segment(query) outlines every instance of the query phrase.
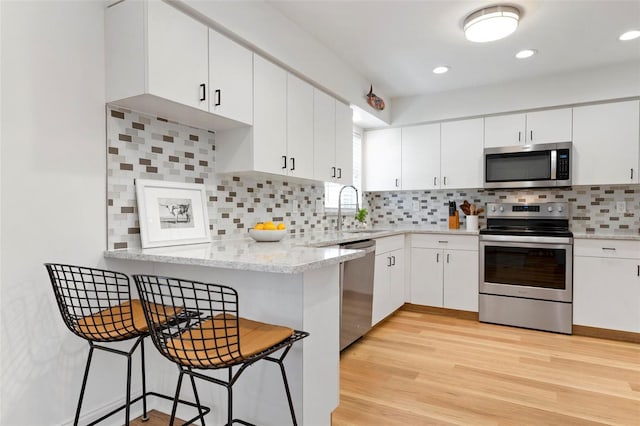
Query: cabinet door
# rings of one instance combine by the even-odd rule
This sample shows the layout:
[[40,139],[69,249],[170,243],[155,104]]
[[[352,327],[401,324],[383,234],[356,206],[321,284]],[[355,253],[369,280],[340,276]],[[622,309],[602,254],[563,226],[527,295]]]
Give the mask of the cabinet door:
[[410,278],[411,288],[411,303],[430,306],[439,307],[443,307],[443,269],[444,255],[442,250],[436,249],[428,249],[412,247],[411,252]]
[[375,256],[374,277],[373,303],[372,310],[372,325],[376,324],[386,317],[390,313],[389,308],[390,276],[390,270],[391,260],[389,254],[386,253]]
[[444,252],[444,257],[443,304],[445,308],[476,312],[478,312],[478,297],[479,290],[478,286],[479,274],[479,255],[477,251],[466,251],[450,250]]
[[337,175],[336,168],[336,109],[335,111],[336,102],[332,97],[319,90],[314,89],[314,162],[314,179],[326,182],[334,181]]
[[313,87],[295,76],[291,74],[287,74],[287,151],[288,155],[287,170],[287,174],[290,176],[313,179],[314,153],[313,141],[314,127],[314,102]]
[[526,118],[526,143],[532,144],[545,143],[568,142],[572,140],[572,108],[560,109],[527,113]]
[[405,303],[405,298],[404,249],[391,251],[388,255],[392,257],[389,280],[390,281],[389,288],[390,292],[388,297],[389,305],[389,314],[401,307]]
[[401,166],[402,176],[402,190],[409,190],[434,189],[440,187],[440,124],[430,124],[403,128],[401,136],[402,142],[401,154],[402,154]]
[[285,174],[289,164],[287,154],[287,128],[286,124],[287,102],[287,73],[282,69],[261,57],[254,54],[254,114],[253,137],[253,154],[255,171],[278,174]]
[[573,323],[579,325],[640,333],[640,283],[639,270],[640,260],[628,259],[602,258],[586,257],[575,256],[574,261],[574,280]]
[[573,145],[573,185],[579,185],[626,184],[639,182],[639,137],[640,101],[622,102],[587,106],[574,108]]
[[336,182],[345,185],[351,185],[353,182],[353,126],[352,111],[349,106],[340,102],[336,101],[335,106],[336,120],[336,134],[335,138],[336,142],[336,146],[335,150],[336,154]]
[[208,83],[208,28],[202,24],[174,8],[166,3],[159,1],[149,1],[147,5],[148,9],[148,38],[147,42],[148,78],[148,93],[182,104],[208,111],[207,87]]
[[249,50],[217,32],[209,29],[209,111],[228,118],[247,124],[252,124],[253,119],[253,53]]
[[483,155],[484,119],[473,119],[441,123],[441,169],[442,181],[441,188],[453,189],[472,188],[481,188],[483,184]]
[[525,114],[511,114],[499,116],[486,117],[484,124],[484,146],[485,148],[521,145],[525,143],[525,134],[526,118]]
[[374,191],[397,190],[401,189],[401,129],[400,128],[389,129],[370,131],[365,133],[364,146],[364,187],[366,191]]

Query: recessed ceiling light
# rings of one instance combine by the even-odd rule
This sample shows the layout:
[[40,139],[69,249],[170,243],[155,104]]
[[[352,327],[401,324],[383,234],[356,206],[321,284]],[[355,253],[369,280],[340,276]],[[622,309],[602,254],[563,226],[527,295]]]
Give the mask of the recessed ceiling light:
[[626,32],[619,36],[619,40],[623,41],[627,41],[635,39],[640,37],[640,30],[632,30]]
[[528,58],[536,54],[537,52],[536,50],[532,49],[525,49],[516,53],[515,57],[519,59],[523,59]]
[[518,25],[520,14],[519,9],[509,6],[499,6],[485,8],[477,11],[468,16],[464,22],[464,27],[465,37],[469,40],[475,42],[488,42],[498,40],[508,36],[514,32]]
[[449,71],[450,68],[447,66],[439,66],[433,69],[433,73],[438,74],[443,74]]

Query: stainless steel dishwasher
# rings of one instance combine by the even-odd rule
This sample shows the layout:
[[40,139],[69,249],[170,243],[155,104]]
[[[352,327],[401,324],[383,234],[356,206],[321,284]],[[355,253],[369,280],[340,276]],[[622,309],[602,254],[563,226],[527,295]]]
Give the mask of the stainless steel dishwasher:
[[341,263],[340,274],[341,307],[340,324],[340,347],[341,351],[361,337],[371,329],[372,321],[373,287],[375,256],[375,240],[364,240],[355,242],[340,244],[340,248],[363,250],[367,252],[364,257]]

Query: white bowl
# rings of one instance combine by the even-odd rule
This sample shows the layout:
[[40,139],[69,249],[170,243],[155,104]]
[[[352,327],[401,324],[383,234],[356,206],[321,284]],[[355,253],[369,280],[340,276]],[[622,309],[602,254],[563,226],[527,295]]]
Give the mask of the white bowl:
[[276,242],[282,240],[286,234],[287,230],[261,230],[249,229],[249,234],[255,241],[262,242]]

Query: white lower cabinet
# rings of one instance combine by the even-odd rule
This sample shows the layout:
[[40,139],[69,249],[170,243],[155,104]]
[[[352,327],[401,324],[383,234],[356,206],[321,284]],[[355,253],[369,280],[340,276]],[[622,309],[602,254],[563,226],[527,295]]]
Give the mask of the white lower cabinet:
[[411,294],[410,301],[414,304],[477,312],[478,308],[478,237],[474,236],[415,234],[411,235],[411,265],[410,272]]
[[376,239],[376,251],[374,277],[373,304],[372,317],[372,325],[376,324],[388,316],[403,305],[405,300],[404,263],[404,235],[400,235]]
[[573,324],[578,325],[630,332],[640,332],[640,241],[602,240],[586,240],[576,239],[574,243],[574,279]]

